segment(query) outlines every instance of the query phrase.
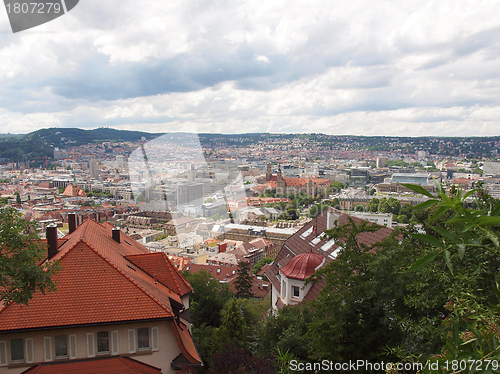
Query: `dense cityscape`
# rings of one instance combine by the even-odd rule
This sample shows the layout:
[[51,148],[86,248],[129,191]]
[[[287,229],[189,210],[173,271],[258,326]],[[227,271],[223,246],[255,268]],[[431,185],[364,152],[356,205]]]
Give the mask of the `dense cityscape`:
[[0,374],[290,374],[294,373],[469,374],[500,372],[500,89],[500,2],[357,0],[347,2],[256,0],[248,1],[4,0],[5,11],[0,14]]
[[[399,229],[424,233],[432,231],[416,205],[427,204],[446,190],[452,194],[480,188],[490,199],[500,199],[499,138],[457,138],[338,137],[323,134],[245,134],[242,135],[190,134],[190,133],[151,134],[106,129],[93,130],[91,133],[76,129],[46,129],[25,136],[4,136],[2,156],[0,193],[5,212],[10,207],[20,220],[34,225],[35,234],[48,243],[48,264],[55,264],[54,259],[65,265],[64,253],[71,251],[72,236],[105,258],[113,246],[125,244],[138,248],[125,253],[128,266],[116,261],[117,270],[133,280],[136,266],[178,296],[178,302],[170,301],[168,309],[178,316],[180,331],[172,326],[181,354],[168,362],[161,361],[154,353],[160,346],[161,325],[128,325],[128,330],[102,330],[101,327],[86,333],[87,356],[79,356],[78,329],[54,336],[54,344],[44,335],[12,339],[8,347],[0,338],[0,352],[10,372],[23,372],[25,367],[44,367],[48,361],[98,356],[122,357],[118,341],[127,334],[128,354],[134,363],[143,362],[162,369],[167,363],[173,370],[229,372],[224,357],[233,354],[237,362],[230,365],[250,365],[249,372],[284,372],[294,364],[295,371],[333,370],[347,359],[367,358],[375,363],[386,357],[402,365],[421,365],[395,353],[383,353],[392,344],[402,344],[398,334],[409,333],[377,319],[387,312],[373,314],[370,306],[366,311],[381,325],[374,330],[375,340],[368,339],[362,344],[340,333],[331,336],[344,342],[341,349],[318,349],[319,340],[326,338],[317,330],[344,323],[339,316],[353,311],[340,304],[322,327],[307,315],[321,312],[329,288],[337,286],[325,277],[332,267],[355,263],[368,254],[359,253],[356,258],[346,249],[379,247],[381,240],[390,240]],[[81,297],[55,270],[55,279],[61,279],[55,291],[49,293],[55,299],[48,302],[36,289],[27,292],[34,306],[22,313],[22,303],[12,303],[0,311],[0,329],[10,331],[15,324],[29,324],[48,308],[44,303],[73,303],[77,301],[60,296],[69,291],[74,297]],[[121,295],[118,302],[131,295],[116,279],[111,292]],[[422,350],[423,338],[417,332],[408,353]],[[419,253],[406,252],[398,266],[418,260]],[[296,321],[291,325],[296,331],[286,339],[288,314]],[[148,359],[136,361],[136,352],[145,350],[153,354]],[[39,327],[66,324],[60,320],[40,322]],[[376,254],[398,250],[406,244],[376,250]],[[277,336],[269,335],[275,324],[284,324]],[[12,289],[3,295],[4,300],[16,300]],[[366,284],[379,290],[385,287],[370,279]],[[65,277],[83,277],[87,267]],[[97,242],[94,236],[111,234],[104,242]],[[98,263],[89,262],[89,279]],[[82,316],[69,311],[69,322]],[[353,243],[344,234],[357,232]],[[410,285],[404,297],[413,300]],[[328,358],[315,367],[313,359]],[[97,305],[102,302],[91,297],[87,302]],[[439,328],[435,331],[435,341],[440,342]],[[437,315],[426,322],[435,326]],[[349,282],[344,278],[337,279],[338,285]],[[89,287],[99,290],[101,285],[92,283]],[[41,361],[32,355],[45,353]],[[312,276],[325,280],[311,283]],[[182,327],[191,326],[192,336]],[[118,368],[123,362],[108,362]],[[369,328],[361,322],[360,332]],[[265,355],[274,351],[275,360]],[[423,324],[419,316],[412,323]],[[261,320],[260,329],[252,325]],[[357,370],[372,372],[364,366]],[[375,224],[371,230],[363,225]],[[95,314],[86,317],[93,322]],[[111,130],[116,139],[109,139]]]

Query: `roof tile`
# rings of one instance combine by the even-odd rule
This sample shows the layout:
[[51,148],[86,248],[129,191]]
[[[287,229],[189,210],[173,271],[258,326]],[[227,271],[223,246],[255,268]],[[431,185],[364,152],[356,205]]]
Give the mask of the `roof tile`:
[[[121,232],[120,244],[111,238],[112,224],[100,224],[92,220],[87,220],[71,234],[66,236],[67,241],[62,244],[54,258],[60,261],[61,269],[52,277],[57,285],[57,291],[44,294],[36,292],[28,305],[10,304],[0,309],[0,331],[25,329],[146,319],[175,317],[169,300],[181,303],[177,290],[180,286],[169,288],[161,283],[155,282],[154,277],[126,258],[130,255],[145,255],[148,250]],[[168,267],[169,262],[163,265],[163,270],[178,273],[174,266]],[[162,278],[182,280],[181,276],[161,274]],[[187,282],[181,285],[185,290],[190,286]]]

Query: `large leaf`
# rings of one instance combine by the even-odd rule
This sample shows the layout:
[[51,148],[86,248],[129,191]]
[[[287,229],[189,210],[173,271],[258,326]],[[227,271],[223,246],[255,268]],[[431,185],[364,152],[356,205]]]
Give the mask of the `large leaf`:
[[500,304],[500,290],[499,279],[497,275],[495,278],[495,282],[493,284],[493,290]]
[[471,190],[470,190],[464,195],[463,200],[467,199],[468,197],[474,193],[479,191],[479,189],[473,189]]
[[500,244],[499,241],[499,239],[497,235],[491,231],[486,229],[483,229],[483,231],[488,238],[492,241],[496,248],[498,248]]
[[434,230],[444,237],[454,242],[457,242],[457,239],[455,235],[451,232],[447,230],[440,227],[433,227],[433,231]]
[[443,248],[444,246],[443,242],[433,236],[425,234],[412,234],[410,235],[416,239],[417,239],[432,245],[436,247]]
[[476,222],[481,226],[500,226],[500,217],[496,216],[488,216],[484,217],[480,217],[476,219]]
[[460,243],[459,245],[458,243],[458,252],[461,260],[462,258],[463,260],[465,253],[466,245],[464,243]]
[[421,186],[420,185],[408,184],[401,184],[405,187],[415,192],[431,198],[433,199],[435,198],[431,193]]
[[492,216],[496,216],[500,215],[500,203],[496,205],[492,210],[490,215]]
[[440,206],[437,210],[433,217],[432,218],[433,221],[438,219],[445,213],[450,210],[450,208],[446,206]]
[[450,270],[450,272],[453,276],[453,268],[451,258],[451,254],[449,250],[445,250],[444,252],[445,256],[445,261],[449,270]]
[[433,206],[439,203],[439,201],[435,199],[431,199],[423,202],[415,206],[413,209],[417,211],[419,210],[423,210]]
[[418,260],[409,268],[405,271],[405,273],[415,271],[420,269],[424,267],[428,264],[434,261],[436,257],[437,257],[439,253],[431,253]]

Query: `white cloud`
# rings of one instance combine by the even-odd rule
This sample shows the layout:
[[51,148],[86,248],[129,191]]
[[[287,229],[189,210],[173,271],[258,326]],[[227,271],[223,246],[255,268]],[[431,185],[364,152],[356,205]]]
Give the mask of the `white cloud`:
[[[103,126],[154,131],[169,131],[193,125],[206,132],[313,132],[377,135],[498,135],[500,103],[500,3],[493,1],[407,1],[403,2],[358,0],[344,3],[321,0],[296,2],[252,0],[246,2],[193,0],[153,1],[144,4],[129,0],[82,1],[67,15],[30,31],[0,36],[0,132],[27,132],[41,127],[60,126],[98,127]],[[0,27],[7,28],[5,20],[0,19]]]

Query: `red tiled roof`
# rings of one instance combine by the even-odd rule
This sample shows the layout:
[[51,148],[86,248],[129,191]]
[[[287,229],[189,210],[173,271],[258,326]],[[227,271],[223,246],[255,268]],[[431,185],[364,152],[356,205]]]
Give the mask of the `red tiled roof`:
[[[258,279],[256,276],[252,275],[252,284],[251,291],[250,291],[255,298],[264,298],[268,293],[271,289],[270,283],[261,279]],[[229,282],[231,289],[234,294],[236,294],[236,288],[235,284],[237,277],[238,276],[235,276],[229,280]]]
[[64,196],[75,197],[77,196],[86,197],[86,193],[77,186],[75,185],[71,185],[71,184],[67,186],[63,193]]
[[24,374],[65,374],[70,373],[89,374],[93,374],[97,373],[102,374],[161,374],[161,369],[135,360],[128,357],[105,357],[101,358],[97,358],[62,362],[40,363],[21,373]]
[[186,256],[167,255],[169,259],[179,271],[183,271],[191,262],[191,258]]
[[264,275],[265,271],[272,266],[271,265],[269,262],[269,264],[265,264],[261,269],[261,270],[255,275],[260,276]]
[[176,269],[174,264],[169,259],[165,253],[161,252],[157,252],[155,253],[128,255],[124,257],[146,272],[151,276],[177,294],[183,296],[193,291],[189,283]]
[[[332,245],[327,245],[330,239],[326,238],[321,239],[321,235],[327,227],[328,214],[332,215],[333,219],[338,221],[338,225],[343,225],[348,223],[349,219],[347,215],[340,211],[329,207],[328,209],[304,226],[292,236],[287,239],[272,265],[265,271],[266,276],[276,289],[281,293],[281,283],[277,276],[279,269],[285,268],[294,257],[303,253],[311,252],[319,254],[324,258],[326,263],[330,262],[335,257],[333,253],[342,245],[342,241],[335,241]],[[393,230],[384,226],[380,226],[380,230],[373,232],[366,232],[362,233],[357,236],[358,243],[370,246],[388,237]],[[316,295],[323,286],[322,282],[316,282],[308,292],[312,295]],[[353,221],[357,224],[364,221],[355,217],[351,217]],[[314,225],[316,229],[310,230]]]
[[[11,303],[0,310],[0,331],[111,322],[175,317],[169,300],[174,300],[181,304],[179,295],[161,283],[156,282],[152,276],[127,259],[127,255],[139,255],[149,253],[147,249],[120,231],[120,244],[111,238],[112,225],[108,223],[100,224],[92,220],[87,220],[72,233],[66,236],[67,241],[62,245],[53,259],[60,261],[61,269],[52,277],[57,286],[57,291],[44,294],[37,292],[27,306]],[[172,271],[178,271],[172,267]]]
[[226,281],[230,278],[236,276],[238,268],[237,266],[214,265],[208,264],[188,264],[188,266],[184,269],[192,273],[199,272],[197,271],[203,270],[207,271],[212,277],[216,279],[220,282],[222,281]]
[[257,249],[264,248],[267,246],[271,246],[276,243],[263,238],[257,238],[249,242],[254,248],[259,248]]
[[288,265],[280,269],[280,270],[287,278],[291,278],[301,280],[305,279],[313,274],[318,266],[324,261],[324,257],[316,253],[310,252],[306,252],[298,255],[291,260]]
[[304,297],[304,300],[309,301],[311,301],[317,298],[319,294],[319,291],[325,286],[326,282],[326,281],[324,278],[313,285],[308,292]]
[[286,177],[284,178],[285,184],[286,186],[303,187],[309,182],[312,182],[313,185],[323,185],[330,184],[330,182],[328,179],[310,178],[290,178]]
[[177,323],[171,320],[170,324],[175,337],[182,354],[185,358],[191,364],[201,364],[201,360],[194,344],[190,333],[186,326],[182,323]]

